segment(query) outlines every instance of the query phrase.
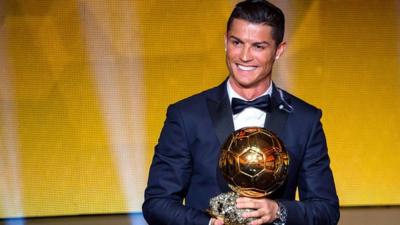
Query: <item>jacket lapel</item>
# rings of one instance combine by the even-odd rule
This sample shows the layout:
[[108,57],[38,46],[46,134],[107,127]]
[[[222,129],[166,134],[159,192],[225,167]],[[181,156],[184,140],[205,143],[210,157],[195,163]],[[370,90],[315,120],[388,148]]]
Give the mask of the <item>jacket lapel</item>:
[[214,93],[209,98],[207,102],[209,112],[219,141],[221,146],[230,134],[234,131],[234,127],[232,115],[232,111],[230,105],[229,98],[226,89],[226,81],[216,88]]
[[288,116],[290,112],[288,108],[292,109],[290,105],[288,100],[282,91],[276,87],[274,83],[273,84],[273,90],[271,98],[271,103],[270,112],[268,112],[265,121],[264,127],[269,130],[273,132],[279,136],[281,136],[285,127],[287,120]]
[[[225,141],[230,134],[234,131],[234,127],[231,108],[229,99],[226,88],[226,80],[222,84],[217,87],[209,96],[207,102],[208,110],[214,126],[214,128],[220,144],[221,147]],[[217,182],[221,192],[226,192],[231,191],[223,177],[223,176],[220,170],[217,161],[216,168],[216,174]],[[218,153],[217,160],[220,156],[220,150]],[[204,131],[207,132],[212,132],[210,131]]]

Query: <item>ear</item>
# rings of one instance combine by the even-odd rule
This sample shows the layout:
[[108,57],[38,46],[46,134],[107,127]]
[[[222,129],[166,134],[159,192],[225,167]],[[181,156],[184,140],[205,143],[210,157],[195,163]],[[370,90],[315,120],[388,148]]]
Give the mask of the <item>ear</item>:
[[224,47],[226,53],[227,50],[227,34],[224,34]]
[[286,48],[286,44],[287,45],[285,41],[283,41],[278,45],[275,56],[275,60],[278,60],[281,56]]

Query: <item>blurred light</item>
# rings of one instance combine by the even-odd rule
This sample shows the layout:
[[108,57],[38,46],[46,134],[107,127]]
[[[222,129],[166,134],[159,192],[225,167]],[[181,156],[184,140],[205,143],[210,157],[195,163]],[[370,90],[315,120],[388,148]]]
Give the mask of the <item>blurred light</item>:
[[[19,217],[23,217],[24,213],[23,213],[20,178],[19,146],[19,142],[17,129],[16,110],[14,95],[14,90],[11,79],[12,76],[9,65],[7,61],[7,41],[6,32],[3,31],[4,27],[0,27],[0,130],[0,149],[1,147],[0,156],[0,209],[2,210],[0,213],[8,216]],[[24,224],[24,219],[19,219],[17,220],[12,220],[14,224]],[[5,224],[9,224],[8,219]]]
[[[107,5],[94,2],[81,1],[79,5],[81,18],[87,45],[88,54],[97,88],[104,117],[109,136],[109,141],[114,157],[115,163],[118,168],[119,174],[129,211],[141,211],[141,205],[143,201],[143,193],[146,181],[144,172],[146,151],[145,108],[144,84],[142,68],[141,47],[142,41],[138,32],[133,29],[137,26],[132,3],[126,2],[112,2],[113,6],[117,9],[118,15],[110,15],[107,11]],[[132,225],[142,224],[143,219],[137,214],[132,214]]]

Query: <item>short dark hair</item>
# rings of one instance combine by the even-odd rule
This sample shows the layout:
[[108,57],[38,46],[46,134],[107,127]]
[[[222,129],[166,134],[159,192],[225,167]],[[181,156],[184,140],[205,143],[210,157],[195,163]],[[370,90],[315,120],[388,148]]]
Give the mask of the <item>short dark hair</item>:
[[249,22],[259,24],[264,24],[268,25],[272,27],[272,36],[276,42],[277,45],[283,41],[285,26],[285,20],[283,12],[276,6],[269,2],[265,0],[245,0],[237,4],[231,14],[227,23],[227,32],[229,32],[232,23],[234,19],[242,19]]

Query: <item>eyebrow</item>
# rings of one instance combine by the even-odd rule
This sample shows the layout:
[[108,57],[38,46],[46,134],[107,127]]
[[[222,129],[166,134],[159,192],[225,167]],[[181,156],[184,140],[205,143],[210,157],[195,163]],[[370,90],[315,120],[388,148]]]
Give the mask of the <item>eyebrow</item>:
[[[270,45],[270,43],[266,41],[261,41],[263,42],[255,42],[251,44],[254,45],[261,45],[265,44],[266,45]],[[240,43],[244,43],[244,41],[243,41],[239,38],[233,35],[231,35],[228,37],[234,39]]]

